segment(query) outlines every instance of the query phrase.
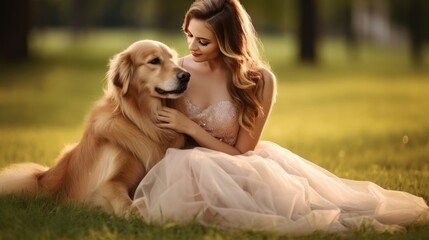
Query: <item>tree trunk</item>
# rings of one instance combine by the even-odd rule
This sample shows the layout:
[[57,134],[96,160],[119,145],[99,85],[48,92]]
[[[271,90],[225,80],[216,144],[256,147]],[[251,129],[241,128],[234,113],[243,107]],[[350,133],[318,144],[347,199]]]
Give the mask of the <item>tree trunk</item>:
[[23,60],[28,58],[29,54],[28,40],[30,28],[30,0],[15,0],[11,1],[7,0],[0,3],[0,30],[1,34],[0,41],[0,58],[8,60]]
[[355,29],[353,21],[353,14],[354,8],[352,0],[346,0],[346,5],[345,12],[347,20],[345,24],[345,32],[347,43],[350,47],[351,48],[355,48],[357,43],[357,38]]
[[299,16],[299,35],[300,51],[299,53],[300,61],[306,63],[313,63],[313,64],[317,62],[317,19],[317,7],[316,0],[298,0]]
[[71,15],[71,20],[70,22],[71,26],[71,30],[74,40],[78,40],[84,32],[84,30],[86,23],[86,16],[87,2],[84,0],[73,0],[72,2]]
[[411,55],[413,64],[417,67],[421,65],[422,61],[422,47],[423,43],[422,28],[422,5],[421,0],[410,0],[410,27],[411,49]]

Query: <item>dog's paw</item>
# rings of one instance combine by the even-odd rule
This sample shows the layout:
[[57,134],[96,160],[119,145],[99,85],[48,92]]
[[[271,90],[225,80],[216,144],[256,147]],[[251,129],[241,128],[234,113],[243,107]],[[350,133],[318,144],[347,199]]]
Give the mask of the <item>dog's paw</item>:
[[139,211],[137,207],[133,205],[130,206],[124,209],[124,211],[122,213],[122,217],[126,218],[124,219],[129,219],[131,217],[137,217],[141,216]]

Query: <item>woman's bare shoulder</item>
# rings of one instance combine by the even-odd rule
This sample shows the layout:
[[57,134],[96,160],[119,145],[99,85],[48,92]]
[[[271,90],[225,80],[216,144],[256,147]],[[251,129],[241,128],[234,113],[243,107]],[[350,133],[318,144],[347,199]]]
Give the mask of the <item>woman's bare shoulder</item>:
[[179,65],[187,70],[192,69],[194,67],[192,63],[193,62],[191,58],[191,55],[187,55],[185,56],[184,56],[178,59]]
[[275,98],[276,93],[277,89],[277,80],[275,74],[269,69],[264,67],[260,69],[261,74],[262,73],[264,81],[264,94],[263,92],[264,97],[271,98]]
[[269,69],[265,67],[260,68],[260,70],[262,74],[264,79],[265,84],[274,85],[276,84],[276,77],[274,73]]

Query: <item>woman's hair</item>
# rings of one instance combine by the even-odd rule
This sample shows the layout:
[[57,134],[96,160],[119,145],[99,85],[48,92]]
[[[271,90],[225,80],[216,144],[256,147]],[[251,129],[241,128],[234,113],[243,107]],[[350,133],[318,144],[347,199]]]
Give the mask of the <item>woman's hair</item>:
[[262,59],[259,50],[259,42],[250,17],[238,0],[196,0],[190,7],[185,16],[184,22],[182,27],[184,32],[188,32],[189,23],[191,19],[196,19],[205,21],[207,27],[213,31],[215,35],[225,63],[232,73],[232,83],[228,87],[231,96],[239,108],[239,125],[248,131],[253,129],[257,117],[264,114],[261,104],[264,85],[263,75],[261,71],[262,67],[268,68],[269,67]]

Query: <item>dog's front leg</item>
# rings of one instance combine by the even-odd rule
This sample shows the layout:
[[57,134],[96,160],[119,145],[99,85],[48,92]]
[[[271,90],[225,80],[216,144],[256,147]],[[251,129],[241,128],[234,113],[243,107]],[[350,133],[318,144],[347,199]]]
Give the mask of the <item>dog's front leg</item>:
[[111,208],[116,215],[128,218],[132,211],[131,207],[132,201],[128,194],[128,190],[126,186],[122,183],[117,181],[112,180],[107,182],[101,187],[99,192],[105,200],[109,203]]

